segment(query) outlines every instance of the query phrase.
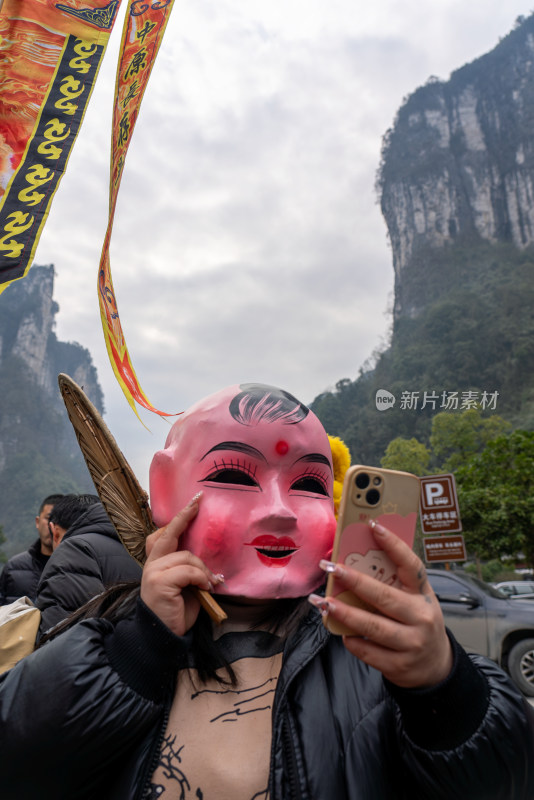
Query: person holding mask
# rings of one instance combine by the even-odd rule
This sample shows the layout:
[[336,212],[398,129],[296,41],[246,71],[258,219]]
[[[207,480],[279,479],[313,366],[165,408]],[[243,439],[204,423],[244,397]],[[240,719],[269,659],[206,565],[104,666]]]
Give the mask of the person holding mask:
[[[18,800],[32,797],[137,799],[200,798],[220,800],[360,800],[484,798],[529,800],[534,794],[534,721],[532,711],[499,666],[481,657],[467,655],[445,630],[441,611],[419,558],[387,529],[375,527],[372,534],[396,565],[402,588],[391,587],[330,560],[335,527],[332,460],[328,438],[318,418],[291,395],[273,387],[251,384],[230,387],[196,404],[172,427],[164,449],[155,455],[151,468],[151,507],[159,529],[149,537],[140,591],[115,592],[84,618],[18,664],[0,681],[0,767],[4,784]],[[333,570],[344,587],[382,612],[375,614],[320,595],[325,573]],[[228,616],[217,628],[200,608],[196,588],[212,592]],[[324,613],[350,627],[352,636],[332,636],[321,623]],[[50,674],[58,676],[52,694],[44,690]],[[32,753],[32,771],[27,770],[28,747]]]

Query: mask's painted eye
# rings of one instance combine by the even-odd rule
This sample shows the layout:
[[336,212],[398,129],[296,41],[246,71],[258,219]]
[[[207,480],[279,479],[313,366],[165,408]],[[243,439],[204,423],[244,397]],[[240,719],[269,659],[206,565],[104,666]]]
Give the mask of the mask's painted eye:
[[294,482],[290,488],[295,491],[319,494],[328,496],[328,489],[320,479],[311,475],[305,475]]
[[255,479],[249,474],[240,469],[224,468],[216,470],[208,475],[204,480],[217,483],[250,486],[258,487],[259,485]]

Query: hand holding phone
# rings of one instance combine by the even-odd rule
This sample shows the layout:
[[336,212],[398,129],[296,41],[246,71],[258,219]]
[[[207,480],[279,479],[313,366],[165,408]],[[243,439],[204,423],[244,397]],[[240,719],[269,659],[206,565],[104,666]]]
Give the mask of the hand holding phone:
[[[341,562],[352,568],[363,572],[391,586],[400,586],[394,562],[388,557],[377,543],[369,524],[372,519],[377,521],[401,538],[412,548],[419,506],[420,482],[417,476],[405,472],[358,465],[347,470],[345,478],[332,557],[333,562]],[[339,585],[334,575],[329,575],[326,588],[327,596],[337,597],[345,603],[378,613],[375,609],[364,602],[351,592],[345,591]],[[353,633],[327,615],[323,621],[331,632],[342,635]]]

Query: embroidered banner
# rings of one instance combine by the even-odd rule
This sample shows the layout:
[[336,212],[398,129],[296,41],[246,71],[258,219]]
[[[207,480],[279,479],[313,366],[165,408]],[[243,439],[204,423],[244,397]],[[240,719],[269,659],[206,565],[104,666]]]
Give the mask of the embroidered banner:
[[161,0],[150,3],[143,0],[134,0],[129,3],[122,36],[121,52],[118,66],[114,100],[109,209],[109,219],[99,267],[98,286],[101,320],[108,353],[114,373],[131,407],[139,418],[135,402],[148,410],[163,416],[173,416],[155,408],[149,401],[140,386],[129,356],[121,324],[111,276],[109,249],[116,203],[126,155],[147,83],[160,46],[173,5],[174,0]]
[[24,277],[29,269],[56,190],[65,171],[68,159],[81,125],[121,0],[72,0],[66,3],[56,3],[51,0],[4,0],[0,16],[0,293],[13,280]]

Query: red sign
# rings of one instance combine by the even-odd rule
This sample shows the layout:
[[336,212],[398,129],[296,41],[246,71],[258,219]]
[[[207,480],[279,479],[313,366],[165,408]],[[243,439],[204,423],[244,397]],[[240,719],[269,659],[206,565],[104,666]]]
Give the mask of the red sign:
[[451,536],[439,536],[425,537],[423,541],[425,556],[427,563],[451,561],[465,561],[467,557],[465,547],[463,535],[453,535]]
[[453,473],[440,475],[421,477],[420,515],[423,534],[438,533],[447,533],[458,532],[462,530],[454,477]]

